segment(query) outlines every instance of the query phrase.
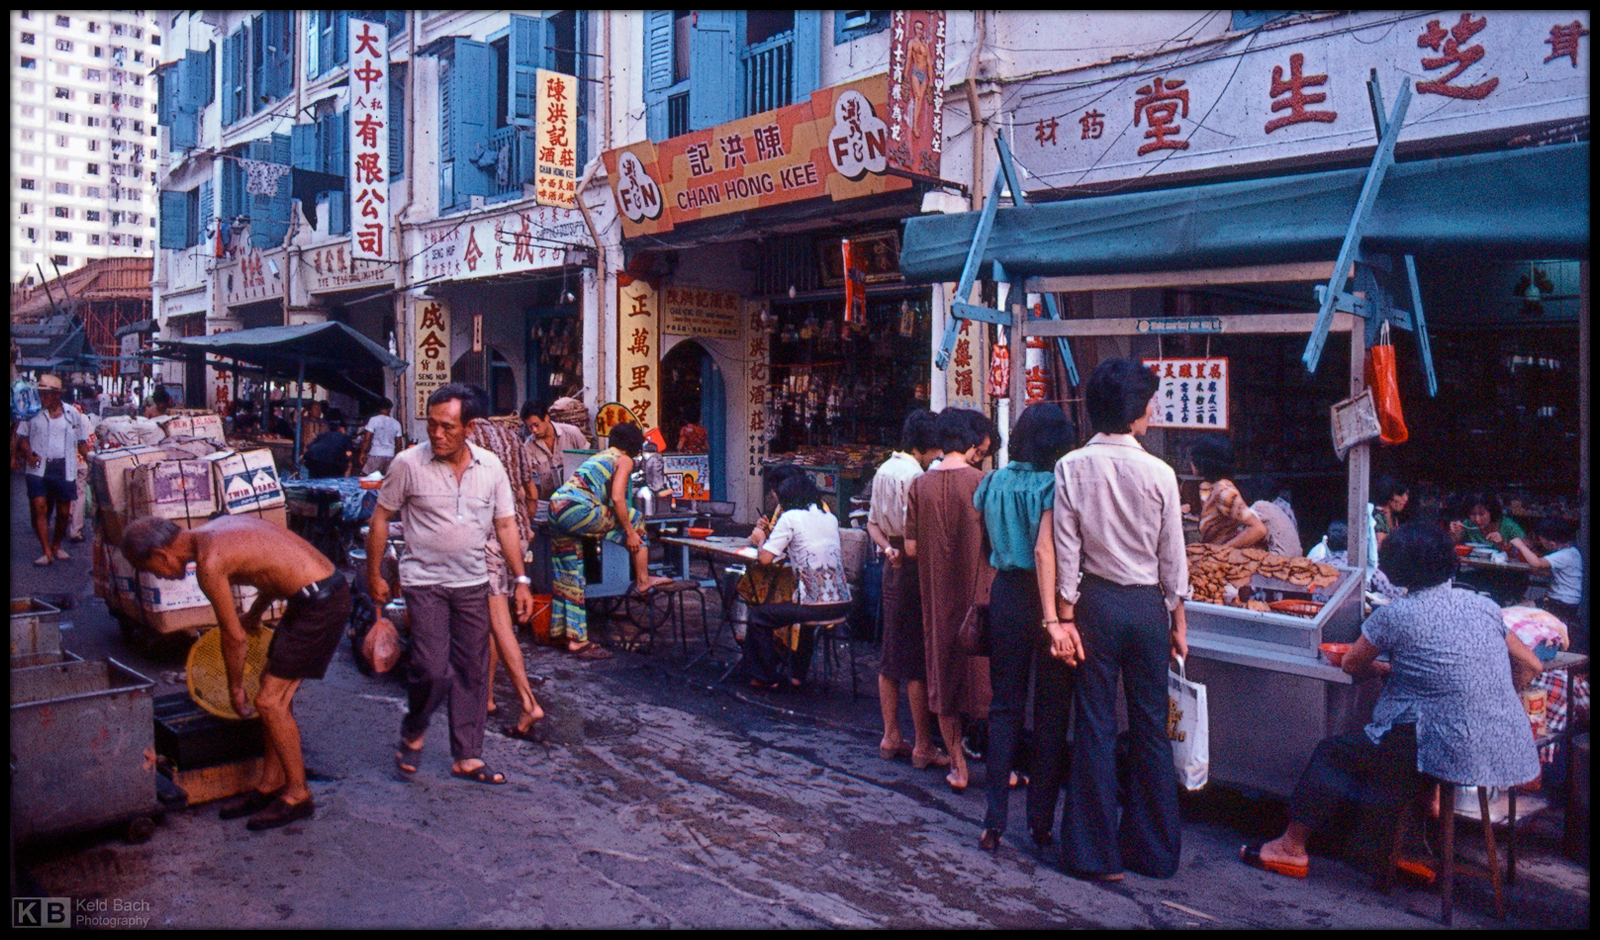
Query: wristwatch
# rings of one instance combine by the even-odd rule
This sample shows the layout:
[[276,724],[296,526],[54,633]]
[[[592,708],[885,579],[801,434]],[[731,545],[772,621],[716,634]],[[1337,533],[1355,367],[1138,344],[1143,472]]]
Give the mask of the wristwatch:
[[521,575],[514,578],[513,583],[521,585],[531,585],[531,578],[525,575]]

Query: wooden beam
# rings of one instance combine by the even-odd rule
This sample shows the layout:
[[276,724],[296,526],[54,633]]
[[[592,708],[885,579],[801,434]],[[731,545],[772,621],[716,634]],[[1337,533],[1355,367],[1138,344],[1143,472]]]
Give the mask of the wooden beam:
[[[1029,336],[1057,336],[1074,337],[1146,335],[1151,331],[1140,327],[1141,323],[1150,318],[1105,318],[1099,319],[1061,320],[1029,319],[1024,323],[1024,333]],[[1308,334],[1317,323],[1318,314],[1309,312],[1287,312],[1285,313],[1223,316],[1216,318],[1222,325],[1221,334]],[[1335,313],[1331,332],[1349,332],[1355,320],[1351,314]]]
[[1025,283],[1025,291],[1036,293],[1066,293],[1108,290],[1260,283],[1317,282],[1326,283],[1333,273],[1333,261],[1317,261],[1192,270],[1044,277],[1029,278]]

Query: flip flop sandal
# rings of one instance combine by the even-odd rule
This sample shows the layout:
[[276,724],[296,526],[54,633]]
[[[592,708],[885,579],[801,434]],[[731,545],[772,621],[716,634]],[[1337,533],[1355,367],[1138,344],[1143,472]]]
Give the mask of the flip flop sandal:
[[401,739],[397,746],[397,752],[395,756],[396,766],[399,773],[408,778],[414,775],[418,771],[420,762],[419,758],[423,749],[421,744],[414,748]]
[[547,738],[542,727],[544,719],[534,721],[526,730],[519,729],[515,724],[504,725],[501,732],[508,737],[532,743],[545,743]]
[[1299,864],[1265,859],[1261,856],[1262,843],[1251,845],[1241,845],[1240,856],[1245,863],[1261,870],[1290,877],[1303,879],[1308,876],[1309,866],[1303,862]]
[[504,785],[509,781],[504,774],[494,770],[486,763],[470,770],[463,770],[451,769],[451,776],[488,785]]
[[53,561],[52,556],[47,554],[42,556],[34,561],[34,565],[42,567],[45,566],[49,566]]
[[612,658],[614,654],[609,651],[591,642],[589,642],[568,652],[577,658],[586,661],[597,661]]
[[57,549],[54,556],[56,560],[63,561],[71,560],[71,555],[63,549]]

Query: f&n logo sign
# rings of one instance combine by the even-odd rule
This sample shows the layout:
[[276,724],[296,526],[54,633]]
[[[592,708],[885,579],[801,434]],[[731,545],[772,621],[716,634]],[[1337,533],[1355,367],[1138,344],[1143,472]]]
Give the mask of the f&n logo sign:
[[12,898],[12,927],[71,927],[71,898]]

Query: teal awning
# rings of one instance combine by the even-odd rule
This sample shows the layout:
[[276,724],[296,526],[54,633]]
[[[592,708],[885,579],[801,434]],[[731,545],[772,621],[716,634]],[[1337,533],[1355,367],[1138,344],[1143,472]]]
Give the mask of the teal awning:
[[[1345,235],[1367,171],[1356,168],[1098,197],[999,209],[979,270],[988,271],[995,260],[1015,277],[1086,275],[1334,260]],[[1394,164],[1386,176],[1361,240],[1365,249],[1425,257],[1469,252],[1516,258],[1587,259],[1589,251],[1589,143],[1583,142]],[[958,281],[977,224],[978,212],[912,218],[906,222],[900,268],[908,282]]]
[[188,361],[205,361],[207,356],[230,359],[261,368],[276,376],[296,378],[303,366],[305,379],[326,388],[369,399],[383,396],[361,384],[356,377],[386,367],[396,371],[404,370],[409,364],[351,327],[336,320],[294,326],[266,327],[159,341],[159,354]]

